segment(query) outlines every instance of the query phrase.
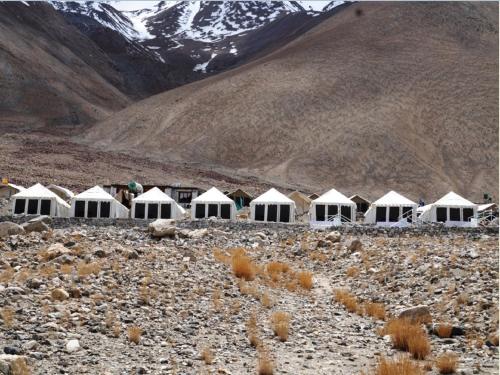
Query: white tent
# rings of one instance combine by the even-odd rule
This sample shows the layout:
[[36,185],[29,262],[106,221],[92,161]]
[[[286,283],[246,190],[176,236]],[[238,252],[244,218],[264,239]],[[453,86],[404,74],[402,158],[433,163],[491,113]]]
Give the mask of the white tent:
[[250,202],[251,216],[251,220],[265,222],[295,222],[295,202],[272,187],[270,190]]
[[13,200],[13,211],[14,215],[47,215],[57,217],[65,217],[69,216],[70,210],[69,204],[67,203],[54,193],[49,190],[41,184],[37,183],[29,188],[21,191],[18,193],[12,196]]
[[8,184],[0,184],[0,198],[4,198],[8,199],[19,192],[23,191],[26,189],[24,187],[10,183],[6,183]]
[[389,193],[372,203],[370,207],[365,214],[365,223],[377,224],[379,226],[405,226],[415,221],[416,215],[417,204],[394,191],[390,191]]
[[153,188],[140,195],[132,200],[131,213],[131,218],[142,219],[155,219],[159,218],[164,219],[175,219],[182,218],[185,210],[181,207],[169,196],[157,187],[153,187]]
[[464,198],[453,192],[450,192],[432,204],[423,207],[419,216],[419,221],[424,222],[441,222],[448,226],[453,226],[468,227],[477,225],[477,214],[478,206]]
[[216,217],[226,219],[235,220],[236,216],[236,207],[235,202],[216,188],[213,187],[191,201],[191,215],[192,219],[199,219],[211,217]]
[[73,197],[71,201],[71,217],[97,218],[129,218],[129,209],[127,208],[98,186],[95,186]]
[[355,221],[356,215],[356,204],[344,195],[336,190],[335,189],[331,189],[313,201],[309,210],[310,220],[311,223],[318,223],[316,222],[326,223],[330,222],[333,225],[339,225],[343,222]]

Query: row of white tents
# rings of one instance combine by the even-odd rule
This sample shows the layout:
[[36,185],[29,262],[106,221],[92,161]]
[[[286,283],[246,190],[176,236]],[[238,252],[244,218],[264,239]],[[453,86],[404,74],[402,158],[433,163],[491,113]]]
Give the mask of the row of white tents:
[[[40,184],[36,184],[13,195],[13,215],[44,215],[64,217],[99,218],[126,218],[131,217],[136,219],[183,218],[186,211],[169,196],[156,187],[134,198],[130,210],[97,185],[77,195],[72,195],[69,204],[53,192]],[[424,223],[441,222],[448,226],[459,226],[464,227],[477,225],[477,212],[478,206],[455,193],[451,192],[432,204],[420,207],[414,202],[394,191],[391,191],[371,204],[365,215],[363,222],[380,226],[406,226],[413,223]],[[332,189],[312,201],[309,211],[309,220],[312,227],[335,226],[356,221],[356,204],[337,190]],[[296,202],[273,188],[250,202],[250,220],[258,222],[273,222],[290,223],[295,221]],[[191,201],[191,219],[201,219],[211,217],[232,220],[236,220],[236,206],[234,201],[214,187]]]

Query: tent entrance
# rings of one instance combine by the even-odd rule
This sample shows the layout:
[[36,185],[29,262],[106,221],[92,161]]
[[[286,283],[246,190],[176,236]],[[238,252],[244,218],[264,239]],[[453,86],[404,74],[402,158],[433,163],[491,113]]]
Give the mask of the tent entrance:
[[42,199],[41,202],[40,214],[43,215],[50,215],[51,213],[51,200]]
[[221,204],[221,213],[220,215],[222,219],[231,219],[231,205],[229,204]]
[[413,218],[411,213],[413,209],[412,207],[403,207],[402,210],[402,215],[407,221],[408,222],[412,223],[413,222]]
[[100,207],[100,217],[103,218],[109,218],[110,216],[110,202],[101,202]]
[[470,221],[471,217],[472,219],[474,215],[474,210],[471,208],[463,208],[463,213],[462,211],[463,216],[463,220],[462,221],[466,222]]
[[143,203],[136,203],[135,206],[135,218],[140,219],[144,219],[145,217],[145,204]]
[[376,207],[376,222],[386,222],[387,218],[386,220],[387,207]]
[[437,207],[436,210],[436,218],[437,222],[443,222],[443,223],[447,221],[447,208],[445,207]]
[[315,206],[316,214],[316,221],[325,221],[325,205],[317,205]]
[[157,219],[158,217],[158,204],[156,203],[149,203],[148,206],[148,219]]
[[258,221],[265,221],[265,205],[259,204],[257,205],[255,205],[255,220]]
[[162,219],[170,219],[172,215],[171,214],[171,204],[169,203],[167,204],[161,204],[161,211],[160,215]]
[[344,222],[350,221],[352,220],[351,213],[351,207],[349,206],[341,206],[341,221]]
[[399,218],[400,212],[400,208],[398,207],[389,207],[389,222],[397,222]]
[[280,205],[280,222],[290,222],[290,205]]
[[196,204],[195,213],[195,218],[196,218],[200,219],[205,217],[205,204]]
[[270,222],[277,222],[277,216],[278,208],[276,204],[270,204],[269,206],[268,204],[267,221]]
[[217,217],[218,215],[218,205],[216,204],[208,204],[208,217]]
[[15,203],[14,214],[23,214],[25,211],[26,200],[24,199],[16,199]]
[[38,212],[38,200],[36,199],[29,199],[28,202],[28,212],[27,210],[28,215],[33,214],[37,214]]

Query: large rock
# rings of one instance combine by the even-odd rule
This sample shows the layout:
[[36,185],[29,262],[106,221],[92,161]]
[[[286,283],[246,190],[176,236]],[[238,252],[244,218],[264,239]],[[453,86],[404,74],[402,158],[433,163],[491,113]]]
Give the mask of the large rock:
[[337,231],[332,231],[326,235],[326,240],[330,241],[333,243],[340,242],[341,238],[341,234]]
[[175,220],[169,219],[158,219],[153,222],[149,224],[149,230],[152,236],[158,238],[167,237],[171,237],[175,236],[176,232]]
[[420,322],[431,322],[432,318],[428,306],[424,305],[420,305],[414,307],[403,309],[399,311],[398,317]]
[[21,226],[15,223],[7,221],[8,222],[0,222],[0,238],[6,237],[12,235],[21,234],[25,232],[24,228]]
[[47,248],[46,251],[42,253],[44,260],[51,260],[59,257],[65,254],[69,254],[72,252],[62,244],[60,243],[54,243]]
[[52,218],[49,216],[45,215],[41,215],[41,216],[36,217],[29,220],[28,223],[32,223],[40,221],[48,225],[51,225],[52,223]]
[[22,224],[22,226],[26,232],[42,232],[50,230],[49,226],[42,221],[40,220],[39,220],[31,222],[32,221]]

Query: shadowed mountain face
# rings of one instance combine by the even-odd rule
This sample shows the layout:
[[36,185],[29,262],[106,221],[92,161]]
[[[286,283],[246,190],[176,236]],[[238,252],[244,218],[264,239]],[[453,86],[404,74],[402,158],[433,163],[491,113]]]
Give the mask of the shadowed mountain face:
[[258,175],[275,182],[301,184],[306,188],[321,190],[333,186],[343,191],[367,193],[372,197],[392,189],[418,197],[434,198],[450,190],[465,194],[472,199],[479,199],[483,191],[496,191],[498,184],[498,5],[494,3],[359,3],[344,9],[277,51],[251,63],[222,74],[160,94],[135,104],[91,128],[85,135],[85,141],[109,150],[136,150],[163,160],[184,160],[228,171]]
[[105,117],[130,103],[129,99],[120,89],[123,85],[122,77],[115,70],[110,60],[96,45],[70,25],[48,4],[39,2],[31,3],[27,6],[20,2],[10,3],[0,1],[0,126],[31,129],[42,126],[74,125],[92,122]]

